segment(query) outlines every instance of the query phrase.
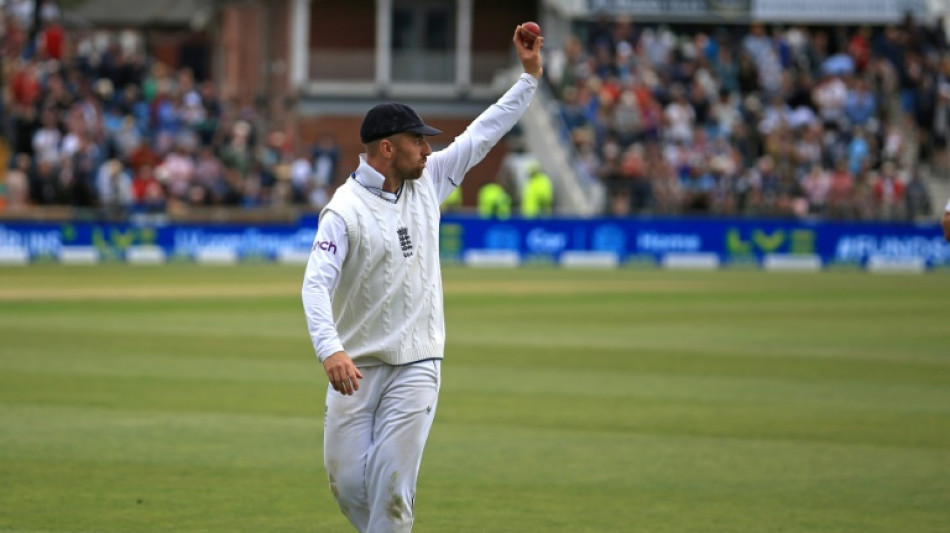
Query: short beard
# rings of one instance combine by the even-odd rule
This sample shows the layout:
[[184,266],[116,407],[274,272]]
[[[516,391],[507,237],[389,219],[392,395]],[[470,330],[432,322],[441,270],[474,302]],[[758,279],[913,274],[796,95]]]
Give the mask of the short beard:
[[414,169],[403,171],[405,172],[399,172],[399,176],[400,180],[405,181],[413,181],[419,179],[422,175],[424,171],[424,168],[412,168]]

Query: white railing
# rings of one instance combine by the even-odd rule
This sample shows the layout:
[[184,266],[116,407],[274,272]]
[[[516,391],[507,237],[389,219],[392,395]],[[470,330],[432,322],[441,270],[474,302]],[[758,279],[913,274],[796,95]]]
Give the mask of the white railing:
[[[308,78],[308,82],[338,82],[347,81],[373,83],[375,79],[376,56],[373,49],[354,50],[348,49],[323,49],[310,49]],[[447,52],[394,52],[392,56],[392,81],[398,83],[442,83],[451,85],[455,84],[455,51]],[[511,57],[508,53],[486,52],[472,54],[471,63],[471,84],[478,86],[486,86],[490,84],[497,72],[511,65]]]
[[308,80],[312,82],[335,81],[357,81],[372,82],[375,78],[375,49],[310,49]]

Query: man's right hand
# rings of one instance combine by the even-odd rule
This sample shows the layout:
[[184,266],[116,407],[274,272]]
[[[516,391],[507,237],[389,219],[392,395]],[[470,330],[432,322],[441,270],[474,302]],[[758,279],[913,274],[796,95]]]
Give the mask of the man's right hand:
[[521,24],[515,28],[513,40],[517,53],[518,57],[523,66],[525,72],[529,73],[537,79],[540,79],[542,74],[542,61],[540,52],[543,45],[544,38],[539,36],[532,48],[528,48],[519,37],[519,33],[521,29]]
[[335,390],[344,395],[351,395],[360,388],[358,380],[363,378],[362,374],[349,357],[345,351],[339,351],[328,357],[322,362],[329,381]]

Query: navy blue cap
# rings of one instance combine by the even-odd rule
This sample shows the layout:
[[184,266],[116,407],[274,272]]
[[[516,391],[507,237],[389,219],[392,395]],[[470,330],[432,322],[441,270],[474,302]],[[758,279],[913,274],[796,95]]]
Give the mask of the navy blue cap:
[[367,144],[376,140],[384,138],[397,133],[406,132],[417,133],[428,136],[440,135],[442,131],[425,124],[419,115],[411,108],[403,104],[390,102],[374,106],[365,116],[360,129],[360,136],[363,144]]

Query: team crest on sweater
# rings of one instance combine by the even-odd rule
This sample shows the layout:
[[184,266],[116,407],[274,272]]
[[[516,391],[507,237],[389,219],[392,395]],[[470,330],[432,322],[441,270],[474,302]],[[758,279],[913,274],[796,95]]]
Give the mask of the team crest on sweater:
[[399,238],[400,244],[403,254],[403,256],[407,258],[413,255],[412,251],[413,247],[409,234],[407,227],[402,227],[397,229],[397,234]]

